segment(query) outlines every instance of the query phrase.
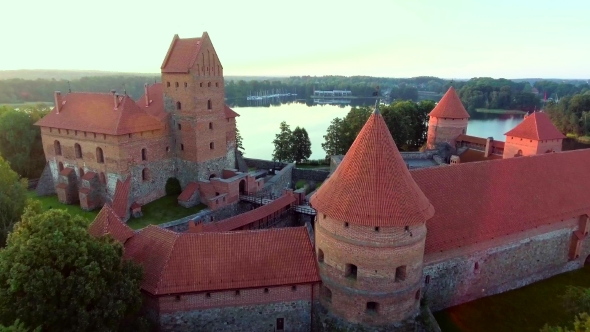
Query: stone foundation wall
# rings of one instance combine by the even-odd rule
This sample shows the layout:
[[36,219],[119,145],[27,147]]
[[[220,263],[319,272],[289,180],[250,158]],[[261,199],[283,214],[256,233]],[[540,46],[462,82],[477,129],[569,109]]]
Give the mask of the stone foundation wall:
[[292,183],[293,185],[300,180],[312,181],[316,183],[325,181],[331,171],[327,170],[322,170],[304,169],[294,168],[292,172]]
[[[131,167],[131,191],[130,195],[131,203],[134,201],[142,205],[146,204],[166,195],[165,190],[165,185],[167,180],[175,176],[174,169],[174,161],[169,159],[155,161],[142,163],[142,164]],[[147,170],[148,176],[146,180],[143,179],[143,169]]]
[[295,164],[291,163],[286,166],[281,170],[277,172],[275,176],[265,183],[263,188],[264,189],[260,190],[266,194],[272,194],[276,196],[281,196],[286,188],[290,188],[292,183],[292,175]]
[[313,327],[312,331],[317,332],[418,332],[418,325],[415,319],[411,318],[399,323],[379,326],[374,326],[358,323],[352,323],[344,320],[332,314],[324,307],[318,303],[314,305],[313,320]]
[[579,258],[575,260],[568,260],[568,251],[572,242],[573,233],[577,228],[577,221],[572,219],[546,226],[539,227],[530,231],[481,244],[473,247],[426,256],[423,273],[423,292],[432,310],[436,311],[459,304],[524,286],[534,282],[548,278],[554,275],[582,267],[586,258],[590,253],[590,243],[588,237],[582,241]]
[[36,187],[36,191],[37,195],[42,196],[46,196],[56,194],[54,181],[49,164],[47,163],[38,182]]
[[177,177],[180,182],[182,188],[185,188],[189,182],[200,181],[205,181],[209,180],[210,175],[214,174],[221,178],[223,169],[228,169],[226,168],[235,169],[235,154],[231,152],[232,158],[227,158],[230,154],[229,151],[226,156],[198,163],[181,159],[176,160]]

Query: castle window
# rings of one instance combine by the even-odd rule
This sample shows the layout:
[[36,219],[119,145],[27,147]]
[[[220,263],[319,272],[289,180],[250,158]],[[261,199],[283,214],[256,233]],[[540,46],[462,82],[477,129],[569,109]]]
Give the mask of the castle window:
[[211,298],[211,293],[206,293],[206,298]]
[[170,87],[170,82],[167,82],[167,87]]
[[102,148],[98,147],[96,149],[96,158],[98,163],[104,163],[104,157]]
[[184,86],[185,88],[189,86],[188,85],[187,82],[184,82]]
[[69,135],[69,130],[66,130],[66,135]]
[[78,134],[78,131],[76,129],[75,131],[75,136],[79,135]]
[[79,169],[79,176],[82,177],[83,177],[85,173],[84,174],[84,170],[81,166]]
[[420,290],[417,290],[415,294],[415,299],[418,300],[420,299]]
[[235,292],[235,296],[239,296],[240,294],[240,290],[236,290]]
[[332,301],[332,293],[330,289],[323,285],[322,285],[320,289],[320,296],[324,298],[328,303],[331,303]]
[[201,81],[200,86],[201,87],[203,87],[203,83]]
[[149,170],[146,168],[145,167],[142,171],[142,180],[144,181],[148,181],[149,179]]
[[77,143],[74,145],[75,149],[75,154],[76,158],[82,158],[82,152],[80,144]]
[[294,284],[291,288],[292,291],[296,291],[297,290],[297,286],[295,285]]
[[318,250],[318,261],[319,263],[323,263],[324,261],[324,254],[323,250],[319,249]]
[[51,128],[49,128],[51,134],[53,128],[49,127]]
[[106,134],[103,134],[103,140],[106,140]]
[[177,87],[179,87],[179,83],[177,82],[175,82],[175,87],[179,88]]
[[57,140],[55,140],[54,143],[54,149],[55,155],[60,155],[60,156],[62,155],[61,146],[60,142]]
[[166,149],[167,154],[170,150],[170,147],[167,146]]
[[145,148],[144,147],[141,151],[141,153],[142,161],[146,161],[147,159],[147,149]]
[[181,298],[180,295],[176,295],[175,298],[176,301],[180,301]]
[[397,282],[404,281],[406,278],[406,267],[405,265],[396,268],[395,277],[395,281]]
[[177,110],[181,110],[181,103],[180,102],[176,102],[176,108]]
[[213,129],[213,123],[211,122],[209,122],[209,129]]
[[425,283],[427,286],[430,282],[430,278],[431,279],[430,275],[427,275],[425,278]]
[[61,129],[58,129],[58,134],[61,134]]
[[216,87],[219,87],[219,84],[217,82],[215,83]]
[[474,272],[477,273],[479,269],[479,265],[478,262],[475,262],[474,267]]
[[132,138],[132,134],[130,132],[128,135],[128,138],[132,139],[130,138]]
[[264,293],[269,293],[269,288],[265,288],[264,291]]
[[181,130],[181,124],[180,123],[178,124],[177,125],[178,130]]
[[355,280],[357,279],[357,266],[353,264],[346,264],[345,267],[345,277]]
[[212,101],[209,99],[207,102],[207,109],[210,110],[212,109]]
[[181,151],[184,151],[184,146],[185,145],[181,144]]
[[276,323],[276,331],[284,331],[284,318],[277,318]]
[[377,232],[379,232],[380,228],[379,227],[375,227],[374,230]]
[[208,82],[208,87],[211,87],[211,82]]
[[347,222],[345,222],[344,225],[345,228],[348,228],[349,227],[349,223]]
[[64,167],[63,163],[61,162],[59,162],[58,167],[58,168],[60,172],[63,171]]
[[404,232],[409,232],[409,226],[405,226],[404,230],[406,231]]
[[213,150],[214,148],[214,142],[211,142],[210,145],[210,149]]
[[374,314],[378,313],[379,305],[377,302],[367,302],[366,307],[366,312],[369,314]]

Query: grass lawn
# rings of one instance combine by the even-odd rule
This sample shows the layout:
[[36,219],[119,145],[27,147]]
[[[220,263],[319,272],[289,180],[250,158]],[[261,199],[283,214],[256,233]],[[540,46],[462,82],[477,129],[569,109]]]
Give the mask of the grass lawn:
[[27,196],[32,199],[40,201],[44,211],[51,209],[65,209],[69,213],[73,215],[79,215],[88,220],[88,224],[94,220],[99,211],[99,209],[90,212],[85,210],[81,209],[79,205],[68,205],[60,203],[58,199],[57,195],[45,196],[38,196],[36,192],[31,190],[32,191],[28,191]]
[[545,324],[566,326],[575,318],[567,314],[563,308],[560,296],[564,294],[567,285],[590,287],[590,266],[578,270],[561,274],[545,280],[511,291],[477,300],[434,313],[435,317],[443,332],[467,332],[475,331],[479,332],[516,331],[522,332],[533,331],[538,332]]
[[500,114],[517,115],[521,115],[526,114],[526,112],[519,110],[513,110],[495,109],[477,108],[476,111],[480,113],[487,113]]
[[590,136],[579,136],[573,133],[567,133],[566,137],[571,138],[576,140],[579,142],[587,144],[590,144]]
[[298,181],[297,181],[295,185],[295,189],[300,189],[304,187],[306,185],[307,181],[302,179]]
[[248,167],[248,172],[256,171],[258,169],[255,167]]
[[151,224],[155,225],[179,219],[196,213],[206,208],[206,205],[202,204],[187,209],[177,204],[177,197],[173,196],[166,196],[142,206],[143,217],[139,218],[131,218],[128,222],[129,226],[134,229],[139,229]]

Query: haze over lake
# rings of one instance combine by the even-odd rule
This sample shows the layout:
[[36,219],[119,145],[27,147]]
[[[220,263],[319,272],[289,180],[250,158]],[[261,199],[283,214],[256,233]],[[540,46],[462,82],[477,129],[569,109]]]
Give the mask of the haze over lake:
[[[293,130],[296,126],[305,127],[309,135],[312,153],[310,159],[319,159],[324,158],[326,154],[321,145],[324,141],[324,136],[331,121],[336,117],[344,117],[349,111],[351,106],[318,105],[308,106],[302,103],[290,103],[277,106],[263,107],[232,107],[241,116],[237,118],[237,125],[243,138],[243,145],[245,149],[245,157],[261,159],[271,159],[274,146],[272,142],[279,131],[279,126],[282,121],[286,121]],[[505,140],[504,133],[513,128],[522,121],[523,116],[502,116],[491,114],[486,114],[484,119],[470,119],[466,134],[481,137],[493,137],[497,140]]]

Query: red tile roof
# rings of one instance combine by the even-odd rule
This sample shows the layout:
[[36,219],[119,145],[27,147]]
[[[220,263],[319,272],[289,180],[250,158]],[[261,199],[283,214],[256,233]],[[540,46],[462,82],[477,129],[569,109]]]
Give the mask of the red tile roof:
[[51,112],[36,123],[36,125],[40,126],[107,134],[114,135],[122,135],[130,133],[160,129],[164,129],[164,124],[154,117],[148,114],[143,110],[128,96],[120,96],[118,106],[116,110],[114,108],[114,98],[112,94],[104,93],[71,93],[63,96],[64,103],[62,105],[58,115],[54,107]]
[[494,154],[490,154],[486,159],[485,155],[485,152],[483,151],[469,148],[461,154],[459,155],[460,159],[460,163],[471,162],[484,161],[502,159],[502,156]]
[[196,191],[197,191],[199,187],[198,183],[194,182],[190,182],[178,197],[178,200],[183,201],[188,201],[195,192]]
[[381,114],[377,110],[369,118],[340,164],[334,172],[323,184],[310,199],[312,206],[319,212],[336,219],[369,226],[403,226],[423,223],[433,215],[434,211],[428,200],[413,180],[402,157],[397,148]]
[[104,235],[109,234],[116,240],[123,243],[134,235],[134,231],[118,217],[112,208],[107,204],[105,204],[94,220],[90,225],[88,229],[89,234],[95,237],[99,237]]
[[62,171],[61,170],[59,174],[64,176],[68,176],[69,175],[73,172],[74,172],[73,168],[69,167],[64,168]]
[[113,200],[113,208],[116,214],[122,219],[126,219],[129,205],[129,196],[131,184],[131,175],[126,180],[122,182],[123,181],[118,180],[116,186],[115,192]]
[[125,243],[125,257],[142,265],[144,269],[143,289],[154,295],[234,289],[318,282],[320,281],[314,250],[307,231],[305,227],[297,227],[235,232],[190,234],[172,232],[150,224]]
[[[466,142],[475,144],[486,145],[487,139],[485,138],[478,137],[462,134],[460,134],[455,140],[458,142]],[[495,147],[504,149],[505,142],[493,140],[492,142],[492,146]]]
[[79,191],[80,193],[84,194],[88,194],[92,191],[91,190],[90,188],[80,188]]
[[202,43],[202,38],[189,38],[181,39],[176,35],[175,35],[162,65],[161,68],[162,73],[188,73],[190,68],[192,67],[199,53]]
[[225,106],[224,111],[226,119],[227,118],[234,118],[240,116],[239,114],[234,111],[226,105]]
[[469,115],[462,103],[454,88],[450,87],[449,89],[435,107],[429,114],[430,117],[447,118],[469,118]]
[[296,201],[295,196],[286,194],[268,204],[264,205],[255,209],[221,221],[201,224],[202,226],[197,228],[193,228],[194,230],[189,229],[189,232],[218,232],[231,231],[247,225],[271,215],[274,213],[279,211],[290,205]]
[[541,140],[562,139],[566,138],[552,123],[546,113],[542,112],[535,112],[530,115],[525,117],[525,118],[521,123],[511,130],[504,134],[507,136],[511,136],[521,138],[536,140]]
[[475,163],[460,164],[447,167],[428,168],[413,170],[412,175],[424,193],[430,200],[436,211],[434,217],[427,221],[426,254],[465,246],[519,232],[564,219],[590,213],[590,172],[586,169],[590,161],[590,149],[572,151]]
[[156,118],[161,121],[164,121],[169,114],[164,110],[163,96],[162,83],[156,83],[148,86],[148,93],[150,101],[149,105],[147,105],[146,94],[142,95],[140,99],[137,100],[137,104],[148,114]]
[[82,179],[85,180],[92,180],[96,175],[96,173],[94,172],[88,171],[90,172],[86,172],[83,176]]

